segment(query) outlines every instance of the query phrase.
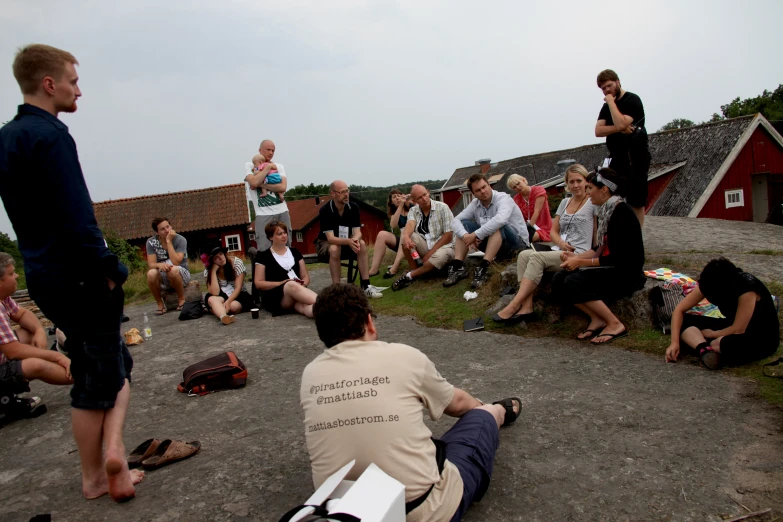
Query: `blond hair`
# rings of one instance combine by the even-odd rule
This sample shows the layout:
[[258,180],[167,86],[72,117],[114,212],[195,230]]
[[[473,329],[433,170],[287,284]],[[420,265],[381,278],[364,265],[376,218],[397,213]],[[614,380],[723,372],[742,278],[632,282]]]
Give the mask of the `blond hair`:
[[64,72],[67,62],[78,66],[78,61],[71,53],[43,44],[32,44],[18,49],[13,64],[13,73],[20,87],[22,94],[30,95],[36,93],[42,80],[48,76],[58,80]]
[[513,187],[520,183],[529,184],[526,178],[518,174],[513,174],[508,177],[507,182],[507,187],[513,191]]
[[583,165],[579,164],[573,164],[566,169],[564,179],[567,185],[569,173],[575,173],[580,175],[586,180],[589,174],[587,170]]
[[252,157],[251,161],[253,164],[258,163],[264,163],[266,162],[266,158],[262,155],[261,154],[257,154]]

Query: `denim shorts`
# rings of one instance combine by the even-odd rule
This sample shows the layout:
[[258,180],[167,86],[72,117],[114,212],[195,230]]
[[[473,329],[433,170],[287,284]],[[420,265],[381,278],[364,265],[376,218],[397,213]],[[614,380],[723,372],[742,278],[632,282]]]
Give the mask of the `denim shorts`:
[[478,409],[473,409],[464,414],[455,425],[439,439],[446,443],[446,459],[457,467],[463,482],[463,496],[457,509],[450,522],[458,522],[472,503],[481,499],[487,490],[490,482],[495,454],[499,445],[499,429],[493,415],[487,411]]
[[[526,246],[522,240],[514,230],[514,229],[507,225],[503,225],[499,230],[501,234],[502,240],[501,246],[497,256],[498,259],[511,259],[517,251],[524,249]],[[470,220],[461,220],[463,226],[468,233],[475,233],[480,227],[480,225]],[[486,238],[479,243],[479,250],[486,251],[488,238]]]
[[41,310],[66,336],[65,349],[71,361],[71,372],[74,382],[71,392],[71,407],[82,409],[109,409],[114,407],[118,392],[123,388],[126,379],[130,381],[133,361],[121,334],[120,328],[124,299],[124,293],[120,285],[110,291],[104,278],[96,278],[80,282],[57,281],[36,290],[34,299]]

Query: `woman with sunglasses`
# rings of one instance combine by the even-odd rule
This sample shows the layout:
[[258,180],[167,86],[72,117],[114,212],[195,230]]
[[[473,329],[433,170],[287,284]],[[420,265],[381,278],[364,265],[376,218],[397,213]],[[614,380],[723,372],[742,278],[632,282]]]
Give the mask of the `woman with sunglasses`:
[[586,329],[578,335],[578,339],[591,339],[594,344],[607,343],[628,334],[628,330],[606,305],[605,300],[626,297],[644,286],[645,279],[643,274],[644,248],[640,223],[633,210],[617,193],[622,193],[624,179],[612,170],[606,168],[588,176],[587,189],[592,204],[597,207],[598,227],[595,246],[581,254],[562,252],[562,270],[555,274],[552,283],[552,292],[561,302],[572,304],[589,316],[590,322]]
[[250,294],[243,289],[245,266],[240,258],[232,256],[227,256],[227,248],[217,246],[211,250],[209,254],[202,254],[202,261],[205,267],[204,274],[207,286],[207,292],[204,298],[204,305],[225,325],[233,323],[235,319],[233,315],[242,312],[249,311],[253,304],[253,300]]
[[595,224],[594,208],[586,191],[588,173],[585,167],[579,164],[574,164],[567,169],[564,177],[571,197],[563,199],[552,222],[551,240],[554,244],[553,251],[537,251],[533,249],[522,250],[517,258],[517,275],[520,285],[516,296],[507,306],[492,317],[496,323],[511,325],[524,321],[529,322],[535,318],[533,311],[533,294],[543,278],[544,272],[557,272],[563,260],[560,255],[564,252],[580,254],[591,248],[594,234]]
[[283,222],[274,222],[266,225],[265,230],[266,237],[272,242],[270,248],[258,253],[255,261],[254,284],[261,294],[261,301],[264,308],[274,316],[281,315],[293,310],[309,318],[313,317],[312,308],[318,294],[308,288],[311,280],[302,255],[296,248],[287,246],[288,234],[288,227]]

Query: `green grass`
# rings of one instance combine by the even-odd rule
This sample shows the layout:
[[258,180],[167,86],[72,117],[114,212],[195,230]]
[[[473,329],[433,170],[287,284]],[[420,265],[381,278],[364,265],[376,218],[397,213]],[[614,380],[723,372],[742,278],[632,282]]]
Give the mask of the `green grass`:
[[775,256],[783,256],[783,251],[777,250],[753,250],[748,253],[753,254],[760,255]]
[[[507,327],[495,324],[485,312],[497,301],[501,283],[500,278],[502,267],[496,266],[491,269],[492,275],[490,282],[478,291],[479,298],[466,302],[462,296],[465,291],[470,289],[469,278],[450,288],[442,288],[442,278],[418,280],[412,285],[398,292],[384,291],[384,298],[370,302],[375,312],[397,316],[412,316],[425,326],[457,330],[462,330],[464,320],[483,316],[486,330],[496,333],[516,335],[531,338],[552,337],[573,339],[586,326],[586,318],[575,313],[553,323],[543,320],[531,323],[525,328],[517,326]],[[783,406],[783,380],[766,377],[762,372],[762,365],[783,356],[783,349],[779,349],[776,355],[766,360],[726,370],[728,373],[756,382],[758,395],[763,399],[775,405]],[[643,329],[634,328],[621,344],[625,348],[658,356],[662,364],[666,349],[670,343],[670,337],[651,327]],[[783,284],[777,281],[765,282],[772,295],[783,296]],[[371,279],[372,284],[380,287],[391,286],[393,279],[384,279],[380,274]],[[670,259],[666,267],[676,270],[687,271],[690,267]],[[383,272],[392,259],[388,253],[381,266]],[[607,346],[607,349],[617,349],[618,345]],[[778,316],[783,324],[783,311]],[[783,367],[779,367],[779,372],[783,372]],[[400,274],[405,273],[401,266]]]

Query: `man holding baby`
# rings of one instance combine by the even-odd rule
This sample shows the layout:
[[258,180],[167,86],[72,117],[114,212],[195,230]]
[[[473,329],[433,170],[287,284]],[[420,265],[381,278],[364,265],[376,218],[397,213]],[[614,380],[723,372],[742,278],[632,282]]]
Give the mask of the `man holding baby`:
[[[267,249],[272,245],[264,232],[266,225],[273,222],[284,222],[290,232],[291,224],[288,209],[283,197],[287,187],[287,180],[283,165],[271,162],[275,152],[275,144],[270,140],[263,140],[259,148],[259,154],[253,157],[253,160],[245,164],[247,198],[252,204],[256,214],[255,229],[257,248],[260,252]],[[291,234],[289,234],[287,245],[291,245]]]

